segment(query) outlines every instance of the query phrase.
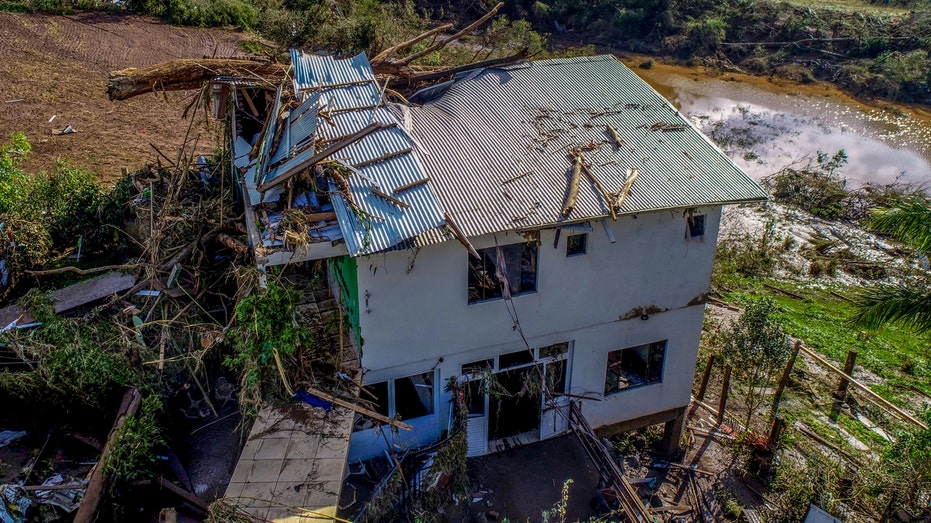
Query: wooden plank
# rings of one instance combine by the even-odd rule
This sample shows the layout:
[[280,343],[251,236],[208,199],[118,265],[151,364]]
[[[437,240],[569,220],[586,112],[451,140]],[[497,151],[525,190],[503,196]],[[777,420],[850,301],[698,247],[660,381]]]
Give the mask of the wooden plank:
[[861,390],[875,403],[886,408],[899,416],[925,430],[928,430],[928,425],[910,415],[883,398],[861,383],[832,364],[820,355],[801,344],[799,349],[837,374],[842,376],[848,380],[850,384]]
[[56,313],[61,313],[123,291],[132,288],[136,281],[135,275],[116,272],[111,272],[53,292],[51,294],[52,305]]
[[413,426],[388,417],[366,408],[336,397],[328,393],[306,386],[305,390],[309,393],[322,399],[332,403],[349,409],[353,411],[381,422],[406,430],[411,431]]
[[398,187],[392,190],[392,193],[395,194],[400,193],[427,183],[430,181],[430,177],[426,176],[425,178],[421,179],[415,181]]
[[375,195],[388,201],[400,207],[405,209],[409,209],[410,205],[384,192],[374,188],[369,188],[370,192]]

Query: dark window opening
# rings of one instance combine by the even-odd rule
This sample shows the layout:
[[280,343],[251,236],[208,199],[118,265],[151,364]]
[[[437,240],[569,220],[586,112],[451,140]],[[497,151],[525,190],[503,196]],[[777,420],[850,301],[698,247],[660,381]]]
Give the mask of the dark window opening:
[[552,358],[559,356],[568,352],[569,344],[568,342],[564,342],[538,348],[539,359]]
[[546,382],[548,388],[550,392],[562,394],[566,392],[565,386],[566,384],[566,373],[567,361],[563,359],[555,362],[546,364],[545,368]]
[[395,379],[395,396],[394,401],[396,414],[402,419],[412,419],[434,413],[433,372]]
[[525,349],[522,350],[502,355],[499,356],[499,369],[505,369],[525,364],[533,363],[534,359],[532,351]]
[[666,344],[665,340],[657,342],[608,352],[607,368],[605,384],[605,395],[624,390],[654,383],[661,382]]
[[470,374],[480,374],[486,371],[492,370],[494,365],[494,360],[490,358],[490,359],[476,361],[462,364],[461,369],[461,374],[465,375]]
[[485,414],[485,400],[484,385],[481,380],[471,380],[467,386],[467,396],[466,400],[468,405],[468,411],[470,416],[480,416]]
[[586,254],[587,250],[587,238],[588,234],[575,234],[567,237],[567,241],[566,256],[573,256]]
[[[369,401],[370,408],[376,412],[385,416],[389,416],[389,407],[388,382],[380,382],[374,384],[363,386],[364,391],[359,397]],[[354,430],[363,430],[372,428],[381,423],[374,421],[370,418],[359,415],[356,415],[354,425]]]
[[688,225],[690,237],[699,237],[704,235],[705,231],[705,215],[689,216],[688,219]]
[[[479,250],[480,259],[469,256],[468,295],[468,303],[473,303],[503,297],[503,278],[507,281],[510,294],[514,296],[535,291],[536,287],[537,267],[537,245],[528,243],[521,243]],[[503,268],[499,271],[498,254],[498,248],[501,253]]]

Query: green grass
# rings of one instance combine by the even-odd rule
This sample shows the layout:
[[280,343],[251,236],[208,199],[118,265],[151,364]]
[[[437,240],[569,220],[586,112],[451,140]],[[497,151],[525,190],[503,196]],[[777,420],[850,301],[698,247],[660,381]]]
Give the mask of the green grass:
[[858,0],[822,0],[815,4],[801,0],[787,0],[787,3],[800,7],[811,8],[815,11],[822,9],[830,9],[840,11],[851,11],[874,14],[907,14],[910,9],[897,5],[884,5],[881,3],[871,3]]
[[779,307],[779,317],[788,333],[802,340],[806,346],[824,355],[838,366],[842,366],[850,349],[858,350],[857,363],[887,381],[885,385],[875,387],[875,392],[892,401],[911,385],[931,394],[931,372],[928,368],[931,334],[920,335],[898,326],[886,326],[873,331],[867,331],[850,325],[849,320],[854,311],[853,304],[832,293],[848,297],[854,296],[854,291],[841,287],[829,290],[801,284],[771,281],[764,283],[804,297],[800,299],[766,288],[760,280],[742,280],[734,278],[728,282],[729,289],[723,292],[724,300],[741,304],[765,294],[772,295]]

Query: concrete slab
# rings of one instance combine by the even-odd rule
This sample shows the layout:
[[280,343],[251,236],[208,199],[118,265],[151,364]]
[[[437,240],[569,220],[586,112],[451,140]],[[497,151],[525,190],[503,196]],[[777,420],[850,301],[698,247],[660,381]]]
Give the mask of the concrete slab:
[[277,523],[333,522],[331,516],[335,515],[345,469],[354,412],[336,405],[330,412],[301,403],[294,403],[283,407],[264,407],[256,419],[224,497],[231,503],[260,518]]

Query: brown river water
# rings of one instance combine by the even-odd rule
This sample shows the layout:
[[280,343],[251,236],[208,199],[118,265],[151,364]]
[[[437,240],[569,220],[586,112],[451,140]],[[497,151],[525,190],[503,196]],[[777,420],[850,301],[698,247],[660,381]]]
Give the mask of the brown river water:
[[649,70],[636,67],[643,59],[621,59],[720,145],[736,164],[757,180],[786,166],[804,167],[820,151],[832,155],[843,149],[850,160],[839,172],[853,187],[868,182],[884,184],[899,181],[931,186],[931,108],[857,100],[828,84],[798,84],[790,81],[729,73],[718,73],[702,68],[679,67],[656,63]]

